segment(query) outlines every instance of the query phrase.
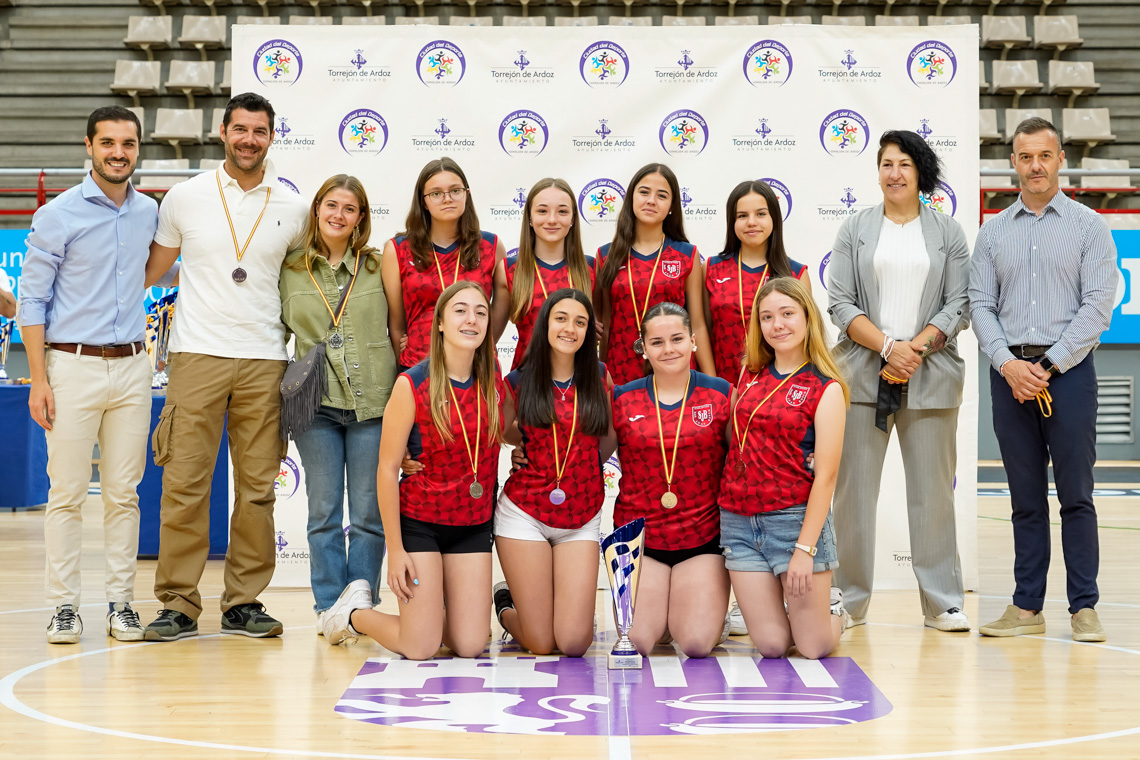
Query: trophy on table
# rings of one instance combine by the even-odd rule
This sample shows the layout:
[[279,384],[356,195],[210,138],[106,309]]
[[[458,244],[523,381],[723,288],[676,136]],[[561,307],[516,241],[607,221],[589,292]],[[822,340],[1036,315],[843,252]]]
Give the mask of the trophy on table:
[[632,626],[645,539],[645,518],[639,518],[616,529],[600,541],[601,551],[606,564],[618,638],[608,658],[608,669],[642,669],[642,657],[627,635]]
[[[176,292],[161,298],[152,305],[147,316],[147,331],[148,347],[153,373],[152,389],[157,390],[163,389],[169,384],[169,377],[166,370],[166,363],[169,357],[168,347],[174,307],[177,296]],[[163,368],[158,367],[160,361]]]
[[0,327],[0,384],[11,384],[12,381],[8,378],[5,368],[6,363],[11,343],[14,324],[14,320],[6,319]]

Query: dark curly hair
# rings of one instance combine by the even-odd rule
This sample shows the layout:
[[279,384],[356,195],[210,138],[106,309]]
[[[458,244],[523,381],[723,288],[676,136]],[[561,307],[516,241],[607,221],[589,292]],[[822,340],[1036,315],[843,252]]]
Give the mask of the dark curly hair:
[[943,177],[943,166],[941,161],[924,139],[915,132],[904,130],[888,130],[881,135],[876,163],[880,164],[886,147],[893,144],[902,152],[908,155],[913,161],[918,173],[918,181],[919,189],[922,194],[931,194],[936,188]]

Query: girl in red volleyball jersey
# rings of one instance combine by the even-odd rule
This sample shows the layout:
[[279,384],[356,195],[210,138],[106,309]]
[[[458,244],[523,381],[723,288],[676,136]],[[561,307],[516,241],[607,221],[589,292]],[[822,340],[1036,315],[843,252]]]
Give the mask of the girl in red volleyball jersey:
[[668,302],[687,306],[692,322],[697,363],[702,372],[711,375],[716,372],[705,323],[703,273],[700,257],[695,246],[688,242],[684,232],[680,189],[675,174],[664,164],[648,164],[634,175],[619,213],[614,240],[598,250],[599,272],[594,301],[603,326],[600,355],[617,383],[624,384],[644,376],[640,329],[645,314],[656,304]]
[[[438,297],[445,288],[460,280],[474,281],[487,293],[492,293],[494,267],[505,257],[505,248],[496,235],[481,230],[465,174],[453,160],[447,157],[427,163],[417,178],[404,232],[389,240],[384,249],[382,273],[388,306],[388,327],[393,346],[399,347],[398,364],[403,368],[411,367],[427,356],[432,340],[431,319]],[[506,302],[492,306],[497,311],[506,311]],[[493,335],[496,341],[501,331]]]
[[771,280],[759,291],[751,312],[744,367],[737,386],[731,424],[730,452],[720,485],[721,542],[735,595],[755,646],[764,657],[783,657],[793,644],[802,656],[816,660],[829,654],[838,642],[845,621],[841,592],[831,588],[831,572],[838,566],[830,506],[840,463],[848,390],[828,349],[820,313],[807,287],[796,279],[784,277]]
[[740,183],[731,192],[727,203],[724,251],[706,261],[704,282],[705,294],[705,317],[711,333],[712,347],[717,376],[735,382],[739,377],[749,314],[756,294],[768,280],[784,276],[797,278],[811,291],[807,266],[790,259],[785,250],[783,238],[783,216],[777,195],[765,181],[755,180]]
[[[494,303],[509,303],[509,312],[496,310],[496,316],[515,323],[518,333],[511,369],[518,369],[527,349],[538,312],[550,294],[564,287],[572,287],[591,295],[594,287],[594,257],[584,255],[580,236],[578,211],[571,188],[563,179],[545,178],[537,182],[528,193],[522,216],[522,226],[517,253],[496,265]],[[495,333],[500,336],[506,324],[495,325]]]
[[[398,377],[387,408],[380,447],[377,486],[388,557],[388,584],[403,606],[398,616],[374,611],[368,581],[353,580],[325,615],[324,634],[333,646],[362,633],[409,659],[423,660],[432,657],[442,644],[461,657],[475,657],[484,651],[490,624],[492,521],[502,429],[513,424],[509,410],[504,410],[502,382],[498,375],[488,299],[478,284],[462,280],[444,289],[433,312],[430,356]],[[408,448],[421,466],[416,473],[399,480],[400,465]]]
[[602,463],[611,455],[616,442],[610,419],[609,390],[612,386],[604,367],[597,361],[595,320],[589,297],[579,289],[565,288],[553,292],[539,312],[523,366],[507,376],[507,406],[516,405],[516,426],[506,429],[506,442],[522,448],[524,465],[511,474],[499,499],[495,519],[496,546],[506,580],[494,588],[494,600],[499,622],[521,645],[536,654],[548,654],[556,648],[568,656],[582,656],[592,642],[597,581],[598,545],[604,489]]
[[641,567],[635,619],[629,636],[640,653],[648,654],[659,641],[674,640],[687,657],[705,657],[726,635],[729,580],[721,550],[717,493],[724,461],[732,393],[731,383],[690,369],[690,359],[696,347],[689,314],[677,304],[665,302],[649,308],[640,330],[652,374],[614,388],[612,408],[622,472],[614,515],[615,527],[645,517],[645,556]]

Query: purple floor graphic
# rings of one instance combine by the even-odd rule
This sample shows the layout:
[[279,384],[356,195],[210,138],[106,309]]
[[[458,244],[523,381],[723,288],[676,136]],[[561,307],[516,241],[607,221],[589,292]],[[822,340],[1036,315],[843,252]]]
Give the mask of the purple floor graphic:
[[698,735],[795,730],[844,725],[883,717],[893,707],[853,660],[841,656],[818,661],[795,659],[766,660],[753,655],[722,655],[699,660],[664,654],[647,657],[642,671],[608,671],[604,655],[579,658],[551,656],[486,657],[477,659],[439,658],[429,662],[414,662],[396,658],[372,658],[366,662],[334,709],[344,717],[380,725],[448,731],[548,735],[611,736],[644,735]]

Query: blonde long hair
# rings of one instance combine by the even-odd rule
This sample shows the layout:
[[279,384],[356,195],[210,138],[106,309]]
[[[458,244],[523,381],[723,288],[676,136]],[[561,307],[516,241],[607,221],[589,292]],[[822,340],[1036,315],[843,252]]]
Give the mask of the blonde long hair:
[[[469,289],[477,291],[489,308],[489,300],[481,286],[471,281],[459,280],[443,290],[436,303],[433,316],[429,365],[429,400],[433,422],[442,439],[448,443],[454,438],[448,406],[451,399],[445,356],[445,347],[441,328],[443,312],[447,305],[458,293]],[[482,400],[486,402],[487,410],[486,419],[492,442],[502,443],[502,428],[498,404],[492,402],[497,392],[495,383],[496,373],[496,346],[489,323],[483,341],[474,353],[472,369]]]
[[843,391],[845,404],[849,404],[849,389],[836,362],[832,356],[828,345],[821,314],[810,292],[798,279],[791,277],[778,277],[767,282],[754,298],[745,344],[745,365],[754,375],[774,360],[774,351],[763,335],[759,322],[759,303],[773,292],[779,292],[789,297],[803,309],[806,318],[805,353],[811,364],[822,374],[838,382]]
[[319,231],[317,221],[320,205],[328,194],[335,189],[343,189],[353,194],[357,200],[362,216],[350,241],[350,250],[358,259],[363,256],[363,263],[368,272],[373,273],[379,269],[381,262],[378,252],[368,244],[371,231],[371,213],[366,191],[360,180],[352,175],[338,174],[327,179],[317,191],[310,206],[310,217],[308,225],[308,244],[303,255],[290,258],[286,263],[287,268],[299,271],[311,269],[311,260],[314,253],[327,258],[329,252]]

